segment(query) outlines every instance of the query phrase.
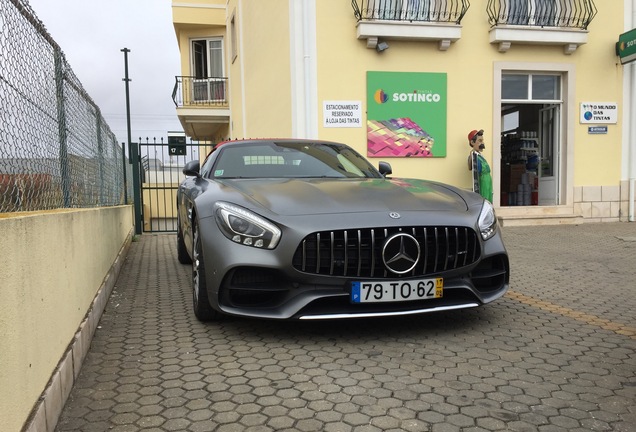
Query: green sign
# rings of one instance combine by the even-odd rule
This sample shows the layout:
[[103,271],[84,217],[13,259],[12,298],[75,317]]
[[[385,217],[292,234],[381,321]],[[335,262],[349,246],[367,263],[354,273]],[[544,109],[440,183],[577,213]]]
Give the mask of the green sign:
[[186,138],[185,133],[179,132],[168,132],[169,155],[174,156],[181,156],[186,155]]
[[186,144],[186,139],[185,135],[180,135],[182,136],[176,135],[170,135],[169,133],[168,138],[168,144],[171,145],[181,145],[185,146]]
[[624,33],[619,36],[619,40],[616,45],[616,53],[620,58],[621,64],[625,64],[636,60],[636,29],[632,29],[631,31]]
[[393,72],[376,72],[368,71],[367,76],[367,156],[372,157],[445,157],[447,144],[447,75],[443,73]]

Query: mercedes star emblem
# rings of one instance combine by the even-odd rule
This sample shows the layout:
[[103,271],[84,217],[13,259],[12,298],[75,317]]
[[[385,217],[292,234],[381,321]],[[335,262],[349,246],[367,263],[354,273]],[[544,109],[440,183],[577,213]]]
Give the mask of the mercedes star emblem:
[[420,257],[420,247],[418,242],[412,235],[404,233],[397,233],[388,238],[383,246],[382,255],[383,262],[387,269],[396,274],[404,274],[409,272],[414,269],[418,262]]

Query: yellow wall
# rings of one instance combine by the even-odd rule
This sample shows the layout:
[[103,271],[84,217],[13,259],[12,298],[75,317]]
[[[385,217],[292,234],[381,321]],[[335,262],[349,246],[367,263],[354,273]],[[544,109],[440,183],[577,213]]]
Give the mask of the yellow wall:
[[[485,156],[494,168],[498,166],[500,138],[494,134],[500,129],[499,101],[494,99],[501,83],[493,81],[496,64],[517,64],[536,64],[555,64],[558,69],[573,71],[569,78],[575,82],[562,125],[564,131],[563,156],[569,155],[570,163],[562,173],[568,181],[563,194],[571,205],[572,188],[584,186],[618,186],[621,179],[622,124],[623,94],[623,70],[614,51],[614,45],[624,25],[624,2],[596,2],[598,13],[590,25],[587,42],[570,55],[565,55],[563,45],[550,46],[513,44],[507,53],[498,52],[498,45],[489,43],[490,26],[484,2],[473,2],[462,21],[461,39],[453,43],[447,51],[439,51],[438,42],[388,40],[391,48],[380,54],[366,47],[366,40],[356,39],[356,22],[350,2],[339,0],[316,0],[307,4],[315,4],[316,32],[315,58],[317,98],[314,102],[317,115],[318,138],[346,142],[366,156],[366,128],[322,128],[322,103],[327,100],[362,100],[363,122],[366,118],[366,71],[427,72],[446,72],[448,85],[447,154],[446,158],[388,158],[395,176],[427,178],[469,188],[472,180],[465,164],[469,151],[466,134],[473,129],[484,129],[486,142]],[[231,113],[230,133],[232,138],[281,137],[291,136],[294,126],[293,98],[297,97],[293,88],[294,69],[292,45],[300,41],[290,41],[290,1],[276,0],[227,0],[226,21],[234,14],[239,45],[237,60],[230,59],[229,27],[224,30],[214,26],[196,30],[199,35],[226,31],[226,55],[230,81]],[[590,135],[586,124],[579,124],[580,102],[618,102],[620,123],[608,125],[607,135]],[[183,59],[190,54],[183,32],[179,41]],[[189,67],[188,61],[183,60],[184,75]],[[370,159],[377,166],[378,159]]]
[[194,28],[198,26],[225,25],[225,19],[226,15],[225,8],[225,0],[189,0],[186,2],[173,2],[173,21],[176,27],[190,27]]
[[0,214],[0,248],[3,259],[0,268],[0,339],[2,343],[0,351],[0,409],[3,431],[18,431],[22,426],[76,332],[111,266],[131,231],[133,220],[130,205],[97,209],[58,211],[29,214]]
[[[389,158],[395,176],[422,177],[450,183],[462,187],[470,188],[470,176],[465,163],[469,152],[466,136],[471,129],[485,129],[486,148],[485,155],[492,164],[494,142],[499,142],[492,134],[493,125],[501,120],[493,117],[493,62],[532,62],[573,64],[576,72],[576,106],[570,109],[570,121],[575,123],[575,135],[569,144],[574,146],[575,170],[574,185],[616,185],[620,182],[621,125],[610,125],[608,135],[587,135],[587,125],[579,125],[579,103],[586,101],[611,101],[623,106],[622,85],[622,69],[614,53],[614,45],[623,22],[623,2],[596,2],[600,12],[590,26],[589,42],[581,47],[572,55],[564,55],[563,46],[513,45],[507,53],[498,53],[498,45],[489,43],[489,25],[485,8],[479,3],[473,2],[462,22],[462,37],[445,52],[439,51],[436,42],[422,42],[389,40],[390,48],[381,54],[366,48],[366,40],[356,40],[355,20],[350,3],[336,0],[316,1],[318,27],[318,103],[322,105],[322,100],[361,100],[366,109],[366,71],[433,72],[447,73],[448,85],[447,158],[423,159]],[[321,138],[347,142],[366,155],[366,129],[322,128],[322,106],[319,107],[319,133]],[[589,169],[598,164],[600,154],[602,163],[609,169]]]
[[291,94],[289,23],[289,8],[287,2],[280,0],[273,4],[269,1],[249,2],[233,0],[228,3],[228,16],[235,12],[239,45],[238,58],[232,63],[230,72],[232,105],[232,118],[233,126],[230,131],[233,138],[289,137],[292,129]]
[[[390,49],[381,54],[366,47],[366,41],[356,39],[356,23],[350,3],[337,0],[316,0],[317,40],[318,138],[347,142],[366,155],[366,128],[322,128],[322,101],[327,100],[361,100],[366,111],[366,71],[438,72],[447,73],[448,90],[447,157],[430,159],[389,158],[397,176],[430,178],[464,187],[470,187],[470,175],[466,168],[466,159],[469,152],[466,135],[470,130],[483,128],[486,132],[486,157],[493,163],[493,145],[499,145],[499,137],[493,137],[493,127],[501,120],[493,117],[494,92],[493,67],[495,62],[529,62],[573,65],[576,77],[575,106],[571,106],[564,127],[568,122],[573,125],[574,136],[567,137],[567,145],[573,146],[574,168],[574,185],[616,185],[620,182],[621,125],[610,125],[608,135],[587,135],[587,125],[579,125],[579,103],[586,101],[614,101],[623,106],[622,85],[622,67],[618,64],[613,47],[623,23],[623,4],[619,2],[602,2],[597,5],[599,12],[590,26],[588,42],[571,55],[564,54],[563,47],[513,44],[507,53],[498,53],[498,45],[489,43],[489,25],[486,10],[481,4],[473,3],[462,21],[462,37],[446,51],[439,51],[437,42],[405,41],[389,40]],[[248,137],[265,136],[282,136],[290,131],[289,74],[289,24],[288,1],[283,5],[280,0],[265,0],[243,8],[241,19],[245,68],[245,103]],[[599,164],[599,154],[606,169],[591,170],[589,166]]]
[[[615,53],[615,45],[622,30],[624,17],[623,2],[596,2],[599,12],[590,26],[590,37],[588,43],[577,50],[576,57],[576,99],[574,151],[575,168],[574,186],[601,185],[615,185],[621,180],[621,170],[622,116],[623,108],[627,102],[627,96],[623,91],[623,67]],[[618,102],[618,124],[609,124],[607,135],[588,135],[588,125],[579,124],[579,106],[580,102]]]

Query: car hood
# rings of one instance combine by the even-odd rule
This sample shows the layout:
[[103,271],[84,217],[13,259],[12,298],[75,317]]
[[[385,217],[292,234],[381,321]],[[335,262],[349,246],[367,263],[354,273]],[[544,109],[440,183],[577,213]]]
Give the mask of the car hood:
[[427,211],[454,212],[467,210],[467,205],[457,192],[447,186],[435,182],[413,179],[237,179],[222,181],[223,185],[241,194],[246,201],[242,204],[256,210],[259,206],[279,215],[294,216],[317,214],[377,212],[396,211]]

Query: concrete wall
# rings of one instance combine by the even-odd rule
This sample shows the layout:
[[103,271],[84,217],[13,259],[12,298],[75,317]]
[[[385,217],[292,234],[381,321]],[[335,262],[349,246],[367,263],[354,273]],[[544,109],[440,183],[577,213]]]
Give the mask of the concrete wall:
[[629,181],[622,181],[619,186],[583,186],[574,188],[574,204],[576,213],[582,216],[586,222],[627,222]]
[[130,205],[104,208],[64,210],[22,214],[0,214],[0,250],[3,258],[0,267],[0,410],[3,430],[13,432],[28,424],[29,430],[52,431],[90,344],[91,338],[107,299],[132,236],[133,216]]

